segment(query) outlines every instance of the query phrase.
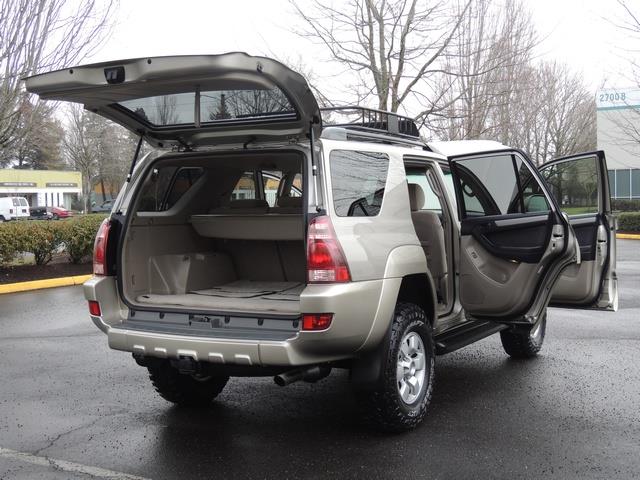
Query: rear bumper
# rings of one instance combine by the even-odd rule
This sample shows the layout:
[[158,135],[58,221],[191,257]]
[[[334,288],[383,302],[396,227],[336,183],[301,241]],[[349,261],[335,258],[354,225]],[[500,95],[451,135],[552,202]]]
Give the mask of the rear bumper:
[[248,340],[185,336],[131,330],[115,327],[111,327],[108,332],[109,346],[114,349],[157,358],[172,358],[189,357],[196,361],[202,361],[222,365],[226,364],[251,366],[302,365],[323,362],[335,359],[324,355],[313,356],[302,352],[296,348],[296,339],[281,341]]
[[300,298],[301,311],[307,313],[334,313],[331,327],[323,331],[292,331],[287,339],[261,339],[253,338],[219,338],[212,329],[205,336],[199,333],[186,335],[165,331],[160,328],[146,329],[134,324],[136,317],[130,318],[128,308],[120,301],[114,277],[93,277],[84,284],[86,299],[100,302],[102,317],[91,317],[95,325],[108,335],[109,346],[114,349],[157,358],[170,358],[190,357],[197,361],[202,361],[219,364],[268,366],[300,366],[340,360],[354,357],[362,350],[375,346],[384,335],[391,318],[401,279],[390,279],[331,285],[311,285],[306,288]]

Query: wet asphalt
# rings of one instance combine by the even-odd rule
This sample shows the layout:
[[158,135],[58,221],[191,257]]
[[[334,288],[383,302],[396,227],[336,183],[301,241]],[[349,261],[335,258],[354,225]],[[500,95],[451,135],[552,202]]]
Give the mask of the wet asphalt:
[[437,479],[496,478],[623,479],[640,478],[640,242],[619,240],[620,311],[615,313],[551,309],[545,344],[538,359],[517,362],[504,355],[497,335],[437,359],[436,386],[427,419],[417,430],[402,435],[381,435],[360,424],[346,374],[339,372],[314,385],[299,383],[280,389],[268,378],[233,378],[214,406],[206,410],[184,410],[172,406],[156,395],[143,368],[137,366],[128,354],[108,349],[105,337],[89,321],[80,286],[0,296],[0,479],[132,478],[123,474],[157,479],[284,478],[422,478]]

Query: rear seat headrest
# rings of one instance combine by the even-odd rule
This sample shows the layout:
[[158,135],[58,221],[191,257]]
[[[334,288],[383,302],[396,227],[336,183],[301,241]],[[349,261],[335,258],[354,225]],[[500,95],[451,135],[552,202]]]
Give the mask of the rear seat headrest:
[[418,184],[409,183],[408,186],[410,205],[411,211],[418,211],[424,206],[425,198],[424,192],[421,186]]
[[279,207],[298,208],[302,208],[302,197],[295,197],[285,196],[283,197],[279,197],[277,201],[277,206]]

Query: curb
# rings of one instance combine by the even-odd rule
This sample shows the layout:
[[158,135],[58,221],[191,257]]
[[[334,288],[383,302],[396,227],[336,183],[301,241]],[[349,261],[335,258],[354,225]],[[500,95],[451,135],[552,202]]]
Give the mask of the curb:
[[87,275],[81,275],[48,279],[22,282],[0,285],[0,294],[4,294],[20,292],[57,287],[80,285],[93,276],[89,274]]
[[629,239],[640,240],[640,234],[622,233],[616,233],[616,238],[619,239]]

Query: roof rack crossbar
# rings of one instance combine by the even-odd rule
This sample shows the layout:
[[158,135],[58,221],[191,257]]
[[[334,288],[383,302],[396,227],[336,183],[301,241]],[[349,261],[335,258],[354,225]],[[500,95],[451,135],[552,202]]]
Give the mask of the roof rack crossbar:
[[[365,129],[393,135],[400,135],[413,138],[420,138],[419,129],[413,119],[396,113],[373,109],[360,106],[338,106],[334,107],[322,108],[323,122],[324,126],[330,126],[359,129]],[[331,118],[336,115],[339,119]]]

